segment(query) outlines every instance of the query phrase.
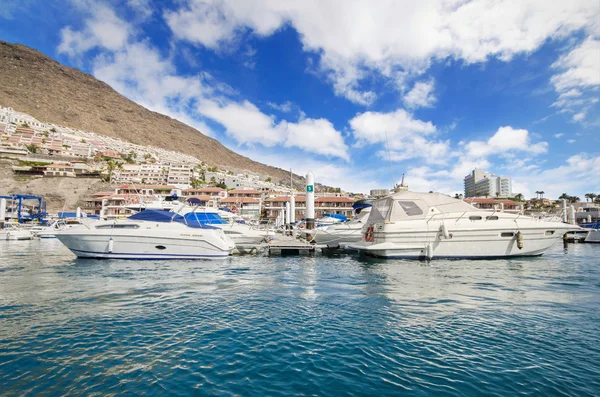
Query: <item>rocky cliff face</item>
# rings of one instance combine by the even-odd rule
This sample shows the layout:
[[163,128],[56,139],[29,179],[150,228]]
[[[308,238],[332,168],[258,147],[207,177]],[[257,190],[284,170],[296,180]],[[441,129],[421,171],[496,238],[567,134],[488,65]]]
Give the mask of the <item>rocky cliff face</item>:
[[154,146],[191,155],[196,157],[208,164],[248,171],[278,179],[289,180],[289,174],[284,170],[259,163],[238,154],[226,148],[216,140],[208,137],[191,127],[167,116],[149,110],[122,96],[106,84],[83,72],[63,65],[37,51],[22,45],[0,41],[0,105],[12,107],[16,110],[30,114],[43,122],[49,122],[119,138],[137,144]]

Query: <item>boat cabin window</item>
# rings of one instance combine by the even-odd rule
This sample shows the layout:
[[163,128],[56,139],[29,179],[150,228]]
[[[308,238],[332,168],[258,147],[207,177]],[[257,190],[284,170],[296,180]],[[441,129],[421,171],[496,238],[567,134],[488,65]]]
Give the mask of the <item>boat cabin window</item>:
[[480,216],[469,216],[469,219],[472,221],[478,220],[482,220],[482,217]]
[[545,235],[549,236],[554,234],[556,232],[553,230],[548,230],[550,231],[546,231],[545,234]]
[[497,215],[496,217],[495,215],[493,216],[487,216],[486,219],[489,220],[497,220],[499,219]]
[[514,236],[514,232],[503,232],[502,234],[501,232],[501,237],[512,237]]
[[96,226],[96,229],[138,229],[140,225],[130,224],[111,224],[109,225],[100,225]]
[[422,209],[414,202],[412,201],[400,201],[399,199],[398,203],[402,208],[408,217],[409,216],[413,216],[422,215],[423,213]]

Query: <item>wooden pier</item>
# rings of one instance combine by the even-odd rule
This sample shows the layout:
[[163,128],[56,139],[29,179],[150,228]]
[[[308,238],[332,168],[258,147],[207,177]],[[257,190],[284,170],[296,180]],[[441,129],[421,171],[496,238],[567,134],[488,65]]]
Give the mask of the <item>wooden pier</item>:
[[317,250],[321,250],[322,246],[305,242],[299,240],[291,239],[281,239],[279,240],[275,240],[268,244],[268,252],[269,256],[311,256],[316,254]]

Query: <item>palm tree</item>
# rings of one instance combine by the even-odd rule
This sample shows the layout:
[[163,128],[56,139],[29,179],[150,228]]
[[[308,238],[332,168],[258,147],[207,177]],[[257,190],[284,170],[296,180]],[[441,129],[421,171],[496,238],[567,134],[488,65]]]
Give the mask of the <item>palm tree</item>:
[[109,176],[109,183],[112,183],[112,173],[117,166],[116,166],[115,162],[111,159],[110,158],[107,162],[107,169]]
[[596,197],[596,194],[592,193],[586,193],[585,196],[586,197],[586,201],[590,201],[593,202],[595,197]]
[[575,203],[580,201],[580,197],[576,196],[569,196],[569,202],[571,203]]
[[560,200],[564,199],[565,200],[569,200],[569,196],[570,197],[567,193],[562,193],[561,197],[560,195],[558,199]]
[[538,192],[540,193],[540,198],[543,199],[543,195],[546,193],[543,191]]
[[524,197],[523,194],[519,193],[517,195],[516,193],[514,197],[519,201],[522,201]]

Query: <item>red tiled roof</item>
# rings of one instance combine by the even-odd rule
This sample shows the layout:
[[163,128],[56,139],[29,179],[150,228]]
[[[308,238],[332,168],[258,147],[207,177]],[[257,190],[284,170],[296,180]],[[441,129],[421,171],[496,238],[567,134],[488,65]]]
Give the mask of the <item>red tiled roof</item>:
[[225,203],[238,204],[236,203],[249,204],[258,204],[261,202],[258,200],[253,198],[245,197],[228,197],[220,200],[219,203],[223,204]]
[[[289,196],[279,196],[274,198],[268,199],[265,201],[274,202],[284,202],[289,201]],[[304,202],[306,201],[306,197],[304,196],[295,196],[295,202]]]
[[239,189],[235,189],[230,191],[229,190],[228,194],[259,194],[261,193],[256,190],[252,190],[254,189],[248,190]]
[[185,196],[185,198],[189,200],[189,199],[193,198],[197,199],[201,201],[209,201],[214,199],[214,197],[207,195],[195,195],[191,196]]
[[347,197],[339,197],[335,196],[337,197],[317,197],[314,202],[323,202],[328,203],[326,202],[339,203],[354,203],[355,200],[351,199]]
[[162,190],[175,189],[175,187],[170,185],[122,185],[124,186],[119,186],[119,189],[133,189],[137,190],[142,189],[151,189]]
[[219,187],[204,187],[206,188],[191,189],[187,189],[183,190],[183,192],[192,193],[214,192],[221,192],[225,190]]

